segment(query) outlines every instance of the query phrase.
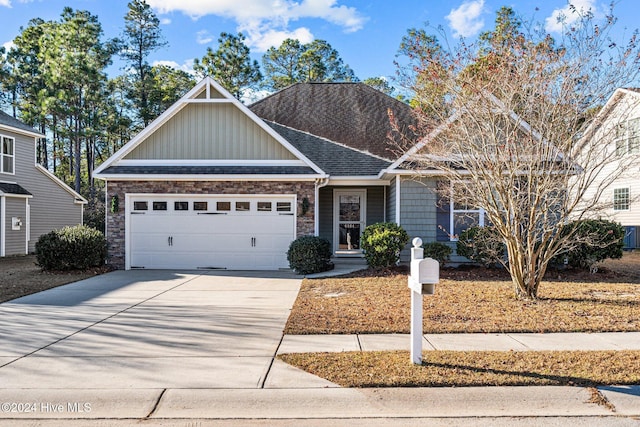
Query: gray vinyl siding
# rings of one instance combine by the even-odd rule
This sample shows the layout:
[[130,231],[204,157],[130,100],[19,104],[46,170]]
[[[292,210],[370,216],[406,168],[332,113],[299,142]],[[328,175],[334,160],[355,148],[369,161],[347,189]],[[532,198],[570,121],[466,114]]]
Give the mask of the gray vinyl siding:
[[[5,197],[5,219],[4,230],[6,230],[5,245],[5,255],[12,255],[25,254],[26,246],[25,248],[27,226],[26,225],[26,205],[25,198],[19,197]],[[12,218],[17,217],[21,219],[23,224],[20,228],[20,230],[12,230]]]
[[366,224],[369,225],[385,221],[385,216],[384,187],[380,186],[381,187],[368,187],[366,195]]
[[387,222],[396,222],[396,183],[397,177],[394,177],[391,181],[390,185],[387,189],[386,214],[386,218]]
[[295,156],[237,107],[230,103],[194,103],[186,106],[148,137],[130,153],[125,156],[126,160],[142,160],[146,159],[163,160],[296,160]]
[[[333,195],[334,189],[343,190],[360,190],[364,187],[351,188],[339,187],[322,187],[319,191],[319,236],[326,238],[331,242],[333,248],[334,226],[334,202]],[[366,189],[366,225],[385,221],[385,190],[383,186],[372,186],[363,188]]]
[[75,197],[64,189],[41,171],[35,167],[35,142],[33,137],[22,136],[17,134],[12,134],[16,139],[16,174],[10,178],[0,175],[0,179],[16,182],[31,193],[33,197],[29,199],[30,211],[30,231],[29,252],[33,252],[35,248],[35,243],[41,235],[53,230],[69,225],[82,224],[82,206],[75,203]]
[[437,228],[436,215],[437,201],[436,184],[436,180],[426,178],[420,181],[412,179],[401,180],[400,211],[400,224],[407,232],[411,238],[416,237],[421,237],[424,242],[436,241],[436,232]]

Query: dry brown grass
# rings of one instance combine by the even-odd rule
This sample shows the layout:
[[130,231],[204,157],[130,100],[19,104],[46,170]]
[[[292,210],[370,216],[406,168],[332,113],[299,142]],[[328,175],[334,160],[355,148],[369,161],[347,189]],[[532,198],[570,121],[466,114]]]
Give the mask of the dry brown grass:
[[501,386],[566,385],[589,386],[608,384],[640,384],[640,351],[603,351],[537,352],[473,352],[433,351],[425,352],[422,366],[410,363],[409,353],[405,351],[390,352],[359,352],[300,354],[290,354],[278,356],[285,362],[345,387],[433,387],[456,386]]
[[[625,254],[622,260],[608,262],[595,274],[566,271],[550,273],[541,286],[538,301],[523,301],[516,299],[509,278],[503,273],[481,269],[444,270],[434,296],[424,296],[424,333],[556,332],[640,331],[640,252]],[[377,276],[364,274],[364,276],[305,280],[288,321],[285,332],[291,334],[403,333],[408,333],[410,322],[410,298],[406,274],[393,274]]]
[[97,275],[108,271],[108,267],[91,269],[84,271],[54,272],[46,272],[36,265],[36,258],[32,255],[27,256],[16,256],[0,258],[0,303],[55,287]]

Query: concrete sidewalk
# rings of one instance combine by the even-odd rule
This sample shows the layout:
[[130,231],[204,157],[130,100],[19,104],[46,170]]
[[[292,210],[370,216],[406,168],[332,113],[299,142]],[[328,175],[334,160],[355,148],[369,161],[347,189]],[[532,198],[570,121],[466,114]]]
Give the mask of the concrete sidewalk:
[[[613,332],[609,333],[553,333],[455,334],[424,334],[423,351],[436,350],[469,351],[548,351],[595,350],[640,350],[640,332]],[[354,334],[350,335],[285,335],[277,354],[309,352],[379,351],[394,350],[410,350],[410,334]]]

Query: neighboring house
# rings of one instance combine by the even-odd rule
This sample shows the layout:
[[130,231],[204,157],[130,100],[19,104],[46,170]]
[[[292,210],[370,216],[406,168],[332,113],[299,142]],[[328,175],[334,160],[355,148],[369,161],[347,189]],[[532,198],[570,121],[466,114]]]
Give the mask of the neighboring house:
[[608,175],[614,170],[628,169],[603,191],[600,200],[605,207],[605,211],[598,211],[598,215],[610,220],[618,222],[625,227],[625,248],[629,249],[640,248],[640,89],[626,88],[618,88],[602,109],[594,122],[594,130],[588,129],[585,133],[590,138],[595,138],[598,142],[607,141],[609,153],[614,153],[618,160],[608,165],[601,173],[593,184],[592,189],[603,183],[601,177]]
[[35,244],[40,236],[54,229],[82,223],[83,207],[87,201],[43,167],[36,163],[36,141],[44,136],[18,120],[0,110],[0,141],[1,145],[0,160],[0,256],[26,254],[35,250]]
[[452,240],[447,233],[457,213],[438,207],[436,191],[437,177],[417,177],[415,171],[401,168],[405,159],[399,156],[389,138],[390,130],[389,111],[405,128],[413,124],[413,114],[409,106],[362,83],[302,83],[293,85],[248,107],[243,105],[212,79],[207,77],[99,167],[93,175],[106,181],[107,206],[120,206],[107,212],[107,237],[109,244],[109,262],[119,268],[217,269],[287,269],[286,252],[291,241],[303,235],[319,235],[331,241],[335,256],[362,256],[359,239],[366,225],[384,221],[399,223],[412,237],[419,236],[425,241]]

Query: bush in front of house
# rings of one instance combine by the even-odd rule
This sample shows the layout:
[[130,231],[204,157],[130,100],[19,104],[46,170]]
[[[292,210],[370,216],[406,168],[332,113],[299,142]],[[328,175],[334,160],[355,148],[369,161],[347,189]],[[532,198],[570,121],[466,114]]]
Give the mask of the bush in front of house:
[[291,243],[287,252],[287,259],[291,268],[298,274],[311,274],[331,270],[334,264],[330,261],[332,254],[331,244],[327,239],[316,236],[304,236],[295,240]]
[[481,227],[478,226],[467,229],[460,233],[456,246],[456,254],[467,258],[486,267],[494,267],[505,255],[506,247],[497,234],[496,230],[490,226]]
[[37,265],[46,270],[82,270],[92,267],[104,266],[107,254],[107,246],[104,234],[93,228],[82,225],[65,227],[40,236],[35,246]]
[[397,224],[388,222],[373,224],[365,228],[360,239],[361,248],[363,249],[365,258],[369,266],[375,268],[387,268],[396,265],[400,259],[400,253],[409,240],[409,236],[405,230]]
[[565,236],[571,233],[574,233],[571,239],[577,242],[574,248],[556,259],[561,264],[566,258],[569,265],[576,268],[591,270],[596,263],[609,258],[614,259],[618,259],[622,257],[623,253],[625,229],[621,224],[612,221],[606,220],[585,219],[571,222],[562,227],[560,231],[561,236]]
[[424,254],[424,258],[431,258],[438,261],[441,268],[446,262],[448,262],[452,253],[452,248],[445,244],[438,242],[429,242],[423,244]]

